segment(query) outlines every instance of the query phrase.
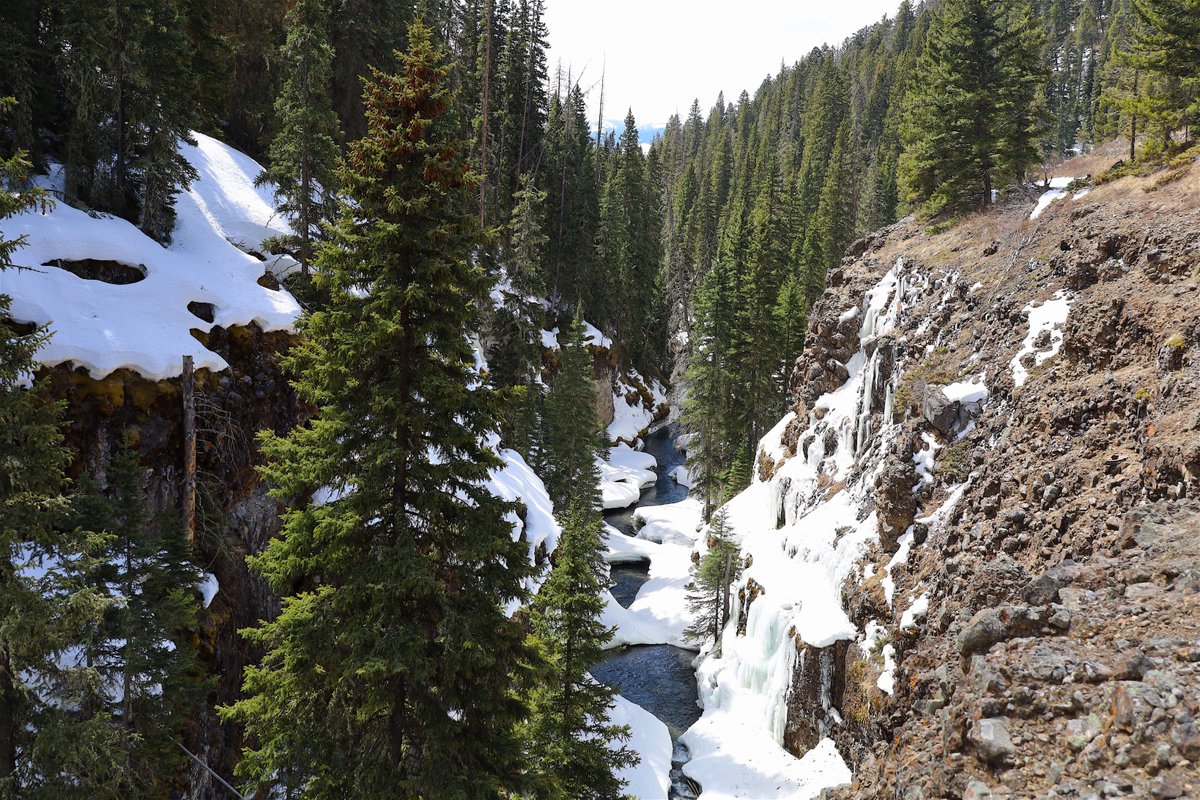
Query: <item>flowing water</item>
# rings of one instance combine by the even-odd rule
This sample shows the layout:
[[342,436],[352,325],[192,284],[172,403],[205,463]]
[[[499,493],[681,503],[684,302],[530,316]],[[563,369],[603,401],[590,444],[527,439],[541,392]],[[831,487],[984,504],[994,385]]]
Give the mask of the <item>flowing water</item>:
[[[691,665],[696,653],[668,645],[641,645],[613,651],[590,671],[596,679],[619,690],[624,697],[642,707],[667,725],[674,745],[670,798],[684,800],[696,797],[696,786],[682,775],[681,766],[688,758],[687,749],[677,738],[701,716],[695,674]],[[687,498],[687,488],[676,483],[670,474],[674,468],[683,464],[686,457],[674,445],[675,426],[666,426],[646,437],[644,449],[658,460],[656,484],[643,490],[639,502],[626,509],[605,514],[606,521],[625,535],[634,536],[636,532],[634,513],[636,508],[674,503]],[[648,560],[612,566],[612,596],[626,608],[635,600],[638,591],[648,578]]]

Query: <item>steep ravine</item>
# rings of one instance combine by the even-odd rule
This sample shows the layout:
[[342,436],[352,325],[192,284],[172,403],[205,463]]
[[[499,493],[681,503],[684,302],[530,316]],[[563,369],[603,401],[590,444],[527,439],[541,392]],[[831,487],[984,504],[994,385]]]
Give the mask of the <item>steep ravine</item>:
[[[837,798],[1188,797],[1200,791],[1200,505],[1200,357],[1200,283],[1195,256],[1200,237],[1200,173],[1194,168],[1170,175],[1123,179],[1059,199],[1030,220],[1037,195],[1015,197],[940,231],[907,220],[854,245],[810,316],[807,346],[793,373],[794,406],[759,448],[755,484],[728,505],[748,565],[719,659],[706,657],[699,670],[706,715],[684,738],[693,752],[689,775],[719,774],[722,743],[728,757],[781,745],[809,769],[774,764],[742,767],[744,796],[812,797],[826,787]],[[770,776],[782,777],[787,788],[771,790]],[[1055,174],[1074,176],[1070,161]]]
[[[684,800],[695,797],[695,786],[682,774],[682,763],[688,758],[686,749],[678,739],[700,716],[693,661],[696,653],[668,644],[631,645],[615,651],[590,671],[596,679],[617,689],[623,697],[647,710],[667,726],[673,745],[670,798]],[[645,438],[643,450],[655,458],[656,483],[644,489],[638,502],[628,508],[607,513],[604,521],[625,536],[635,537],[639,526],[638,509],[673,504],[686,499],[689,490],[671,478],[671,472],[684,463],[684,454],[675,447],[675,426],[662,426]],[[649,578],[650,561],[646,560],[613,564],[609,570],[613,583],[612,594],[622,607],[629,608]]]

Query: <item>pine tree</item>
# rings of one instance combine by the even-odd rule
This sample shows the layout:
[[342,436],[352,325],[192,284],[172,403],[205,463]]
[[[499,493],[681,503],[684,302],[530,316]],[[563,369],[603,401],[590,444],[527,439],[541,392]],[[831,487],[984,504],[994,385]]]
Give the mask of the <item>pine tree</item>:
[[265,243],[266,247],[279,247],[295,254],[303,276],[307,277],[317,244],[323,236],[322,225],[332,218],[335,209],[338,123],[329,95],[333,54],[329,41],[329,18],[326,4],[320,0],[299,0],[288,10],[285,20],[287,39],[280,53],[285,79],[275,103],[276,133],[268,150],[270,166],[258,177],[256,183],[273,183],[275,200],[281,212],[287,219],[296,234]]
[[[849,161],[849,127],[844,121],[837,131],[815,214],[809,226],[800,257],[799,272],[803,289],[806,312],[824,293],[828,271],[837,266],[853,234],[853,205],[850,192],[853,181],[852,167]],[[794,358],[797,353],[785,354],[785,358]]]
[[733,275],[725,259],[718,259],[709,273],[705,276],[696,292],[693,354],[687,369],[688,392],[684,400],[682,421],[687,431],[692,434],[687,453],[687,467],[693,482],[692,492],[703,499],[706,518],[721,501],[732,433],[730,389],[732,381],[731,346],[737,302]]
[[[605,648],[615,632],[600,621],[605,605],[601,592],[607,587],[608,569],[603,557],[601,516],[584,491],[570,503],[562,519],[562,534],[554,555],[554,566],[531,607],[530,619],[534,640],[547,657],[548,668],[530,695],[531,719],[523,731],[535,776],[540,785],[537,796],[549,800],[622,800],[624,782],[613,771],[636,764],[639,757],[624,744],[630,736],[628,726],[613,726],[606,717],[613,706],[614,689],[595,681],[587,671],[604,657]],[[595,483],[599,479],[594,465],[584,480]]]
[[1148,109],[1150,118],[1158,123],[1162,131],[1159,135],[1160,141],[1168,142],[1176,129],[1186,126],[1188,134],[1200,113],[1200,8],[1185,0],[1132,0],[1138,23],[1133,29],[1134,44],[1130,56],[1133,68],[1148,71],[1160,78],[1155,107]]
[[496,307],[489,322],[490,332],[487,354],[491,377],[500,387],[516,387],[521,395],[512,405],[506,417],[503,431],[506,444],[524,455],[528,461],[535,458],[537,448],[537,420],[541,402],[542,385],[540,381],[541,353],[540,333],[544,315],[541,298],[545,293],[542,273],[544,253],[547,239],[541,228],[546,193],[537,191],[532,175],[526,175],[518,192],[509,227],[509,243],[502,258],[511,291],[503,293],[503,302]]
[[176,745],[204,688],[194,641],[199,611],[195,587],[202,576],[191,560],[190,546],[177,519],[169,515],[167,524],[152,524],[144,493],[144,471],[134,445],[128,439],[113,461],[109,476],[111,500],[93,489],[91,503],[75,512],[81,526],[101,532],[87,562],[76,568],[81,577],[105,602],[105,612],[83,646],[86,662],[109,689],[93,700],[94,711],[114,720],[125,734],[120,754],[124,775],[121,797],[150,799],[169,795],[175,773],[184,760]]
[[[525,779],[522,748],[513,731],[527,711],[514,692],[535,657],[505,607],[524,598],[523,584],[533,573],[525,543],[512,540],[511,505],[496,498],[484,484],[499,461],[485,443],[501,412],[502,397],[475,375],[467,334],[480,324],[475,299],[487,296],[491,276],[471,255],[480,234],[471,207],[475,184],[449,112],[454,99],[448,85],[451,68],[420,21],[410,25],[402,75],[374,73],[366,88],[368,136],[353,144],[340,180],[349,199],[319,256],[314,282],[330,294],[329,306],[304,319],[305,339],[289,360],[299,394],[321,410],[311,424],[283,438],[265,436],[266,475],[289,508],[282,533],[252,564],[284,598],[281,615],[247,634],[269,649],[260,665],[246,671],[246,698],[225,711],[227,718],[243,722],[255,743],[238,767],[257,786],[279,781],[302,787],[306,798],[493,797],[519,791]],[[308,500],[317,487],[330,487],[338,496],[322,506]]]
[[175,195],[196,177],[195,170],[178,151],[179,141],[188,141],[195,116],[190,43],[184,31],[175,0],[63,0],[63,36],[69,44],[62,57],[66,96],[72,110],[65,151],[67,199],[119,215],[134,222],[148,235],[162,242],[168,241],[173,227]]
[[993,192],[1022,177],[1027,169],[1039,160],[1036,144],[1039,122],[1030,112],[1043,74],[1038,56],[1038,34],[1027,0],[993,3],[982,0],[949,0],[938,8],[905,103],[907,112],[901,132],[905,150],[899,168],[907,202],[920,206],[927,216],[947,211],[959,212],[991,204]]
[[740,576],[743,565],[738,544],[733,539],[724,508],[713,515],[706,537],[707,548],[698,562],[693,565],[689,582],[687,599],[694,621],[685,634],[694,641],[702,645],[711,637],[719,649],[721,632],[728,621],[731,584]]
[[[62,655],[79,643],[79,634],[104,608],[93,593],[73,580],[68,566],[87,560],[88,538],[64,530],[69,504],[65,471],[70,456],[63,443],[62,420],[63,404],[49,398],[45,383],[29,383],[36,366],[34,355],[50,335],[44,327],[27,334],[18,333],[9,314],[11,299],[0,293],[0,454],[0,543],[0,649],[0,796],[63,800],[88,797],[98,785],[114,785],[123,775],[121,760],[110,753],[123,737],[104,717],[66,713],[78,707],[98,682],[98,675],[85,664],[80,668]],[[47,205],[44,193],[35,188],[18,192],[0,191],[0,219]],[[0,162],[0,186],[25,186],[30,165],[21,151]],[[25,241],[0,239],[0,270],[12,266],[12,255]]]
[[544,450],[542,475],[548,493],[556,508],[565,509],[574,501],[592,508],[598,508],[600,501],[598,484],[592,477],[596,468],[596,459],[605,449],[595,408],[595,385],[593,377],[593,356],[582,340],[582,308],[566,330],[561,352],[561,369],[545,399],[543,421],[544,427],[543,440]]
[[[18,336],[9,314],[11,298],[0,294],[0,445],[3,453],[17,455],[0,460],[0,576],[0,617],[6,620],[50,618],[42,597],[16,577],[19,568],[28,558],[30,539],[50,540],[54,519],[66,509],[64,491],[67,454],[62,445],[61,406],[48,398],[43,388],[24,389],[23,385],[34,366],[33,355],[48,336],[44,328],[31,336]],[[32,700],[21,681],[29,663],[49,655],[36,626],[31,633],[7,625],[0,633],[0,793],[14,793],[20,785],[18,754],[25,750]],[[0,191],[0,220],[47,202],[41,193]],[[0,181],[5,187],[24,185],[30,165],[22,152],[0,162]],[[22,239],[0,239],[0,269],[12,266],[12,254],[25,243]],[[13,104],[11,97],[0,103],[6,112]]]

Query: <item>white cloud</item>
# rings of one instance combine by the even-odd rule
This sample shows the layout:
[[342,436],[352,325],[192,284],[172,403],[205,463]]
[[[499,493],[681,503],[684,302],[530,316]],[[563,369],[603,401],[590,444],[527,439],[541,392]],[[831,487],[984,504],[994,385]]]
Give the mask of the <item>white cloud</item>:
[[685,116],[693,98],[698,98],[705,114],[723,89],[727,101],[734,101],[744,88],[752,94],[766,76],[777,74],[781,63],[792,64],[817,45],[840,43],[854,31],[895,12],[900,0],[573,0],[545,0],[550,47],[549,60],[551,82],[557,65],[583,75],[582,86],[590,91],[591,116],[596,116],[601,72],[605,71],[605,118],[622,118],[627,107],[632,107],[639,123],[662,123],[675,111]]

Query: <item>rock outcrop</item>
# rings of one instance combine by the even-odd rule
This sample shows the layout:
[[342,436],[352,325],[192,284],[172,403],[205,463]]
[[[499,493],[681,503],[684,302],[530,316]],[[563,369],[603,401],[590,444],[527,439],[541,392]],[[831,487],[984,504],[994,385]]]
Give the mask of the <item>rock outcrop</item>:
[[[888,351],[868,389],[881,395],[855,437],[856,470],[875,471],[873,503],[879,540],[842,589],[842,603],[861,637],[797,659],[783,744],[798,755],[829,735],[856,774],[852,785],[827,792],[830,798],[1200,797],[1200,305],[1200,273],[1195,256],[1200,237],[1200,170],[1194,168],[1171,183],[1135,177],[1096,187],[1085,197],[1057,201],[1034,221],[1021,198],[933,233],[907,220],[854,245],[812,312],[806,349],[793,370],[794,411],[801,422],[821,413],[816,401],[842,385],[859,340],[863,295],[902,259],[908,280],[920,284],[893,328],[871,345]],[[776,474],[789,457],[808,454],[803,422],[787,425],[768,465],[760,454],[759,478]],[[875,436],[888,421],[903,426],[880,455]]]

